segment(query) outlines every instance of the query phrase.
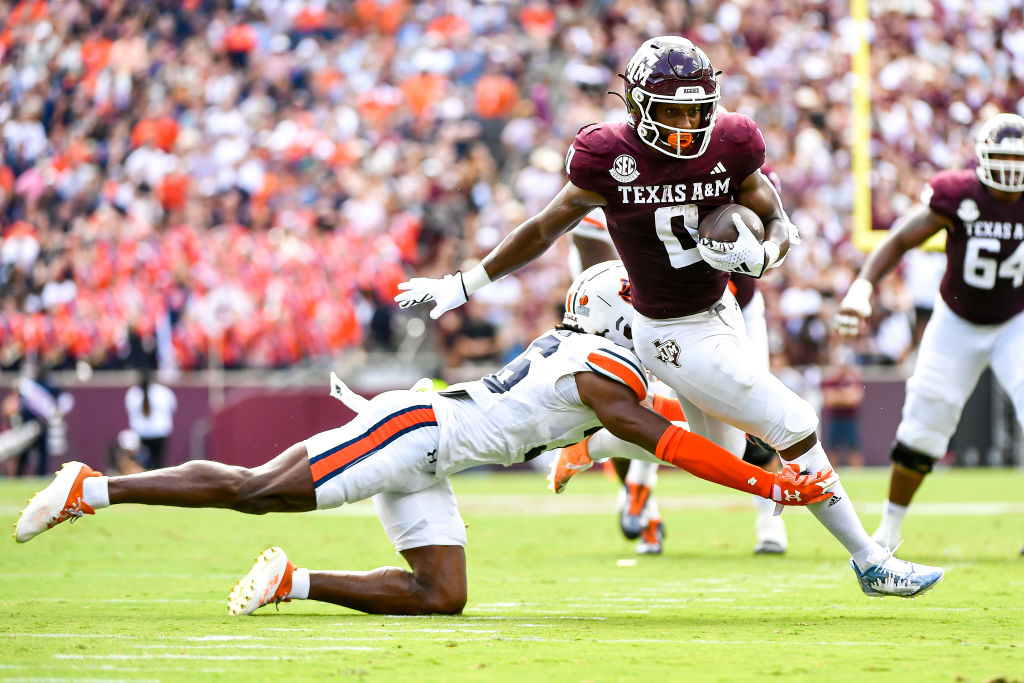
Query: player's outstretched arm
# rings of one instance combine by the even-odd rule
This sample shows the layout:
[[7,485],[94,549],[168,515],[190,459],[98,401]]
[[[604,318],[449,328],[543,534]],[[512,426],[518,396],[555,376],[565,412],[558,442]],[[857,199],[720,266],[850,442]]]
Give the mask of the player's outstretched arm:
[[601,195],[579,188],[569,181],[543,210],[517,227],[476,266],[464,274],[460,271],[440,278],[413,278],[398,285],[401,292],[394,299],[403,308],[431,301],[437,302],[429,315],[435,319],[465,303],[470,295],[495,280],[513,272],[536,258],[550,247],[560,236],[573,228],[595,207],[607,204]]
[[635,393],[624,385],[592,373],[577,373],[576,380],[581,399],[593,409],[607,430],[617,437],[634,443],[655,454],[659,459],[709,481],[776,501],[784,505],[805,505],[822,501],[831,496],[828,490],[839,479],[832,470],[804,475],[788,470],[775,474],[749,464],[708,440],[674,425],[660,415],[641,405]]
[[869,255],[840,305],[835,318],[835,326],[843,336],[856,336],[861,333],[862,321],[871,316],[872,309],[870,301],[875,285],[896,266],[904,254],[911,249],[919,246],[941,230],[951,228],[951,221],[922,204],[918,204],[897,222],[886,237]]

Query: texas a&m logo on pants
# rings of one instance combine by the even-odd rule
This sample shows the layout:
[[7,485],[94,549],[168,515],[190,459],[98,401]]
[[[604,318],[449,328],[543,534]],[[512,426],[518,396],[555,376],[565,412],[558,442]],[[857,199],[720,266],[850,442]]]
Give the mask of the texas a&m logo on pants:
[[678,360],[678,356],[680,352],[678,344],[673,340],[663,341],[654,339],[653,344],[657,353],[657,360],[666,364],[671,364],[676,367],[680,367]]

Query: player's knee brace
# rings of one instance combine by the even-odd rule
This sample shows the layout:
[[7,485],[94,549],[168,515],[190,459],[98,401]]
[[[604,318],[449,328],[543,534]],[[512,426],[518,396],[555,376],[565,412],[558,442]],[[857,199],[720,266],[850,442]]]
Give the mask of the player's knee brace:
[[922,475],[926,475],[930,473],[934,467],[935,459],[923,453],[912,449],[897,441],[895,442],[891,452],[891,458],[895,464]]
[[763,467],[773,461],[778,455],[777,451],[760,439],[750,434],[746,434],[746,445],[742,460],[758,467]]

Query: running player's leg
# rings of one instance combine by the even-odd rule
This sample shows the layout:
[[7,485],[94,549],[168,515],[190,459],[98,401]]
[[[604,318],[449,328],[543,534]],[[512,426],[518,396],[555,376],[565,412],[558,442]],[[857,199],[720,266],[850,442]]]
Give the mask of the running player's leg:
[[[758,554],[783,554],[787,547],[787,540],[785,524],[782,516],[774,514],[774,501],[757,496],[751,496],[756,511],[755,526],[756,538],[754,552]],[[770,355],[764,298],[760,290],[755,290],[748,303],[741,310],[747,337],[751,347],[756,353],[755,359],[767,370],[770,365]],[[760,447],[756,442],[748,439],[741,458],[769,472],[778,472],[780,467],[779,457],[774,451]]]
[[945,455],[948,443],[958,425],[963,408],[990,359],[995,338],[993,331],[971,325],[953,314],[939,297],[933,314],[923,334],[914,370],[906,385],[906,398],[891,455],[893,461],[888,494],[880,525],[873,538],[885,547],[895,547],[900,541],[902,524],[913,497],[936,462]]
[[[752,495],[756,511],[755,526],[756,540],[754,550],[755,554],[781,554],[786,551],[788,544],[785,524],[781,515],[775,515],[775,503],[769,499]],[[769,472],[777,472],[780,468],[778,453],[760,439],[747,435],[744,451],[742,459]]]
[[625,538],[637,539],[650,521],[649,509],[654,509],[653,491],[657,482],[658,463],[639,460],[631,460],[624,480],[618,503],[620,528]]
[[[722,302],[705,313],[667,321],[650,320],[638,314],[634,321],[633,332],[637,354],[648,368],[709,418],[720,420],[760,438],[778,450],[784,462],[812,472],[830,469],[831,464],[816,437],[817,417],[812,407],[754,361],[746,339],[736,331],[742,329],[742,319],[731,295],[726,295]],[[903,563],[887,556],[865,531],[842,484],[838,482],[832,490],[834,494],[828,501],[808,506],[809,510],[850,553],[861,586],[866,593],[877,594],[874,585],[886,586],[882,576],[895,576],[906,590],[895,590],[890,594],[909,595],[926,590],[941,578],[942,570]],[[683,407],[692,430],[700,435],[703,429],[685,401]]]

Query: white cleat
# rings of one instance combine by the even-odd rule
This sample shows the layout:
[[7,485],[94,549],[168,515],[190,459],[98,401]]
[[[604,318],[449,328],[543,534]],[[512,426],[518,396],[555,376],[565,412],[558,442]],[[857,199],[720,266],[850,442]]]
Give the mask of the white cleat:
[[754,549],[754,554],[784,554],[788,545],[785,524],[781,516],[758,515],[755,522],[755,528],[757,539]]
[[271,547],[261,553],[256,559],[254,565],[247,575],[232,588],[228,601],[228,608],[231,615],[248,615],[264,605],[288,601],[287,597],[292,587],[292,578],[295,567],[288,559],[284,551],[278,547]]
[[100,476],[100,474],[84,463],[72,461],[64,464],[52,482],[42,490],[35,494],[21,514],[15,526],[15,539],[20,543],[27,542],[39,534],[68,519],[74,520],[86,514],[95,514],[94,509],[83,501],[83,480],[88,477]]
[[862,591],[870,597],[878,597],[893,596],[907,598],[915,597],[931,589],[937,583],[943,579],[944,573],[943,568],[917,564],[897,559],[892,555],[893,551],[886,548],[882,556],[877,558],[869,556],[868,561],[873,563],[862,572],[851,558],[850,563],[856,575]]

